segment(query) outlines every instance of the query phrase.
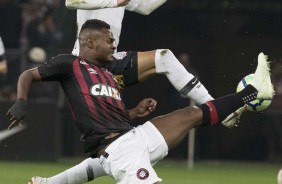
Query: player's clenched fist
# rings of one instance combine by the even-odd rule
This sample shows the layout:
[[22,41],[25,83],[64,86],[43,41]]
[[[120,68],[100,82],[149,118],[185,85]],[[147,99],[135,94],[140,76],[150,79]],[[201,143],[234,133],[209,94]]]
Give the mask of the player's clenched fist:
[[144,99],[140,102],[139,103],[136,107],[130,110],[129,109],[130,118],[133,119],[138,117],[142,117],[146,116],[151,113],[151,112],[155,110],[157,103],[157,101],[155,99],[151,98],[146,98]]
[[8,116],[10,123],[8,129],[10,129],[18,125],[21,126],[21,122],[22,122],[25,116],[26,112],[27,105],[26,100],[21,99],[17,99],[15,103],[13,105],[8,111],[6,114]]

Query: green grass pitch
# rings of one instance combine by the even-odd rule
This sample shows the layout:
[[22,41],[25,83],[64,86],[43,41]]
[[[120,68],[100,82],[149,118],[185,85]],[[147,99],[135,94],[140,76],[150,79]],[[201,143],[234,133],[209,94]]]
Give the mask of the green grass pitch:
[[[282,164],[273,164],[261,162],[260,163],[240,162],[218,162],[212,161],[200,162],[196,162],[193,170],[188,170],[186,166],[186,161],[182,161],[162,160],[155,167],[158,174],[163,180],[163,184],[276,184],[278,171],[282,166]],[[0,161],[0,173],[1,183],[10,184],[25,184],[29,181],[30,177],[36,175],[48,177],[60,172],[82,161],[82,159],[78,160],[65,160],[54,163],[42,162],[14,162]],[[114,181],[109,177],[103,177],[89,183],[93,184],[114,184]]]

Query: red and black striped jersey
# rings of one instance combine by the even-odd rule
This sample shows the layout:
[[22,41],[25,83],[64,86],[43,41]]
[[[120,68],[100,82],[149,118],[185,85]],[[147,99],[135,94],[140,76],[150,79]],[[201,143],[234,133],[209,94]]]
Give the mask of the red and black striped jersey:
[[110,133],[120,133],[119,136],[132,129],[130,117],[121,98],[120,91],[120,87],[117,81],[109,70],[103,67],[99,67],[88,61],[72,55],[58,55],[38,68],[42,81],[58,81],[62,87],[68,100],[73,116],[82,135],[82,139],[85,143],[85,152],[90,155],[95,155],[97,151],[98,151],[114,140],[108,138]]

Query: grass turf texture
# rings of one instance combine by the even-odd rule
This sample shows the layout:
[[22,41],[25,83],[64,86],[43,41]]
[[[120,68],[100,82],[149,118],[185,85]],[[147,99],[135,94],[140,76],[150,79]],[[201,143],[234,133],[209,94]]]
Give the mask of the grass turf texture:
[[[278,171],[282,166],[282,164],[259,163],[239,162],[196,162],[194,170],[188,170],[186,166],[186,161],[179,161],[163,160],[156,165],[155,167],[158,174],[163,180],[163,184],[241,184],[276,184]],[[48,177],[58,173],[80,162],[82,160],[64,160],[56,163],[40,162],[12,162],[0,161],[0,173],[1,183],[10,184],[25,184],[29,181],[30,177],[35,175]],[[114,184],[114,180],[109,177],[103,177],[89,183],[102,184]]]

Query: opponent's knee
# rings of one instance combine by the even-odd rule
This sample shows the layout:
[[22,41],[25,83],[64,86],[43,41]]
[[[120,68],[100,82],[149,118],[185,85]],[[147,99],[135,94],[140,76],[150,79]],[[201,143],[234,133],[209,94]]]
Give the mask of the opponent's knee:
[[166,76],[175,88],[179,91],[191,80],[191,79],[195,77],[186,70],[186,69],[179,61],[172,52],[171,50],[167,49],[160,49],[156,51],[156,61],[155,66],[156,64],[156,72],[159,73],[165,74]]
[[175,61],[179,63],[179,62],[171,50],[167,49],[157,49],[155,55],[155,59],[156,73],[166,73],[168,72],[168,68],[170,64],[169,63],[173,64]]

